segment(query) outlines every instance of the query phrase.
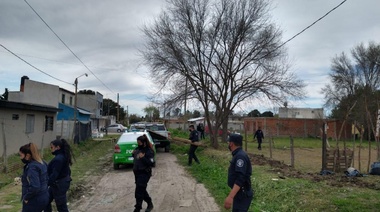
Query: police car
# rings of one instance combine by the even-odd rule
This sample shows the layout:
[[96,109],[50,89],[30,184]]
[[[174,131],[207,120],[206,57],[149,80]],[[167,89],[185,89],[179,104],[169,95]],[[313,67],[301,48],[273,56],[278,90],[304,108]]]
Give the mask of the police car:
[[[154,147],[154,143],[152,138],[149,132],[145,131],[143,132],[126,132],[121,135],[116,144],[114,148],[113,161],[114,170],[115,169],[119,169],[119,166],[122,165],[133,164],[134,159],[132,155],[133,150],[137,147],[137,138],[145,134],[147,137],[149,141],[153,146]],[[153,147],[155,153],[156,155],[156,151]]]

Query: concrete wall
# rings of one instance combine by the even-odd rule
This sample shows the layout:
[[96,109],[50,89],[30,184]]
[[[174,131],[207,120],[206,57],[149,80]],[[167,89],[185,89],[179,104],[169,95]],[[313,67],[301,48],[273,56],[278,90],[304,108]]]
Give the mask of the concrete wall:
[[10,101],[40,105],[56,107],[58,107],[58,102],[60,102],[59,90],[59,86],[38,82],[26,79],[24,82],[23,91],[19,91],[17,92],[13,91],[9,92],[8,101]]
[[[55,113],[48,112],[26,111],[19,110],[13,109],[8,109],[0,108],[0,155],[3,155],[5,148],[7,156],[18,153],[20,146],[28,143],[33,142],[37,144],[39,148],[44,147],[46,148],[50,146],[50,142],[56,138],[55,125],[53,125],[53,131],[45,131],[45,116],[54,116],[54,124],[55,122]],[[35,115],[34,130],[32,133],[26,133],[26,120],[27,114]],[[13,118],[17,115],[18,119]],[[6,146],[4,149],[4,145]]]
[[82,108],[91,112],[92,114],[93,112],[93,117],[91,118],[101,118],[102,114],[102,109],[103,95],[97,92],[96,93],[95,95],[89,94],[78,94],[78,102],[77,106],[80,108]]
[[59,103],[60,103],[74,107],[75,101],[75,93],[68,91],[64,89],[60,88],[59,91]]
[[280,107],[279,110],[279,117],[282,118],[292,118],[311,119],[323,119],[324,117],[323,108],[290,108]]

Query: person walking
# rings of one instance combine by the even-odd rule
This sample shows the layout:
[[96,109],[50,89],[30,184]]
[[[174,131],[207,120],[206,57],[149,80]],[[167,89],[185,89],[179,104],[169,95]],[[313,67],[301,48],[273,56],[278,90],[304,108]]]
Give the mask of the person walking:
[[253,198],[253,192],[251,184],[252,166],[250,160],[248,156],[242,149],[242,142],[243,136],[236,134],[231,134],[229,137],[228,149],[232,152],[233,159],[232,157],[228,171],[228,185],[231,189],[230,193],[226,198],[224,204],[224,209],[230,209],[232,205],[232,212],[246,212],[249,208]]
[[261,149],[262,140],[264,139],[264,134],[262,130],[261,131],[261,127],[258,127],[258,128],[254,135],[254,139],[257,138],[258,144],[258,150],[262,150]]
[[190,134],[189,139],[191,142],[189,151],[188,164],[190,167],[192,164],[192,160],[194,159],[196,163],[200,164],[200,163],[195,153],[195,152],[198,147],[198,146],[193,143],[199,141],[199,137],[198,132],[199,131],[195,130],[194,125],[190,125],[189,128]]
[[38,212],[43,211],[48,203],[49,199],[48,186],[48,182],[47,165],[42,159],[38,151],[37,147],[33,142],[28,144],[24,145],[19,148],[19,155],[21,160],[24,164],[23,172],[21,177],[22,187],[22,194],[21,198],[22,202],[22,212]]
[[152,175],[152,167],[155,165],[154,152],[152,144],[149,141],[145,134],[138,137],[137,140],[138,146],[132,153],[134,160],[133,171],[135,178],[136,189],[135,190],[135,196],[136,202],[134,212],[139,212],[142,208],[142,204],[144,200],[147,204],[146,212],[150,212],[153,208],[152,200],[147,191],[147,185]]
[[71,171],[70,167],[73,163],[73,156],[71,148],[67,141],[64,139],[57,139],[50,143],[51,152],[55,157],[49,162],[48,167],[48,174],[49,178],[48,182],[49,188],[49,196],[50,194],[49,203],[44,211],[48,212],[52,212],[52,208],[51,204],[54,199],[58,212],[68,212],[67,201],[67,192],[69,189],[71,182]]

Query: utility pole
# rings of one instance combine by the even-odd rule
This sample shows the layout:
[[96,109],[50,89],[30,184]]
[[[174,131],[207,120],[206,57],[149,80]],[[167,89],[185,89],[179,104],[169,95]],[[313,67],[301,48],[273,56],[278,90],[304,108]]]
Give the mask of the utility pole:
[[78,79],[79,77],[84,76],[88,77],[88,74],[86,73],[83,74],[75,78],[74,84],[75,86],[75,93],[74,110],[74,124],[73,139],[73,141],[77,132],[77,126],[76,128],[77,118],[77,97],[78,93],[77,95]]
[[120,109],[119,102],[119,93],[117,93],[117,123],[120,123],[119,116],[119,107]]

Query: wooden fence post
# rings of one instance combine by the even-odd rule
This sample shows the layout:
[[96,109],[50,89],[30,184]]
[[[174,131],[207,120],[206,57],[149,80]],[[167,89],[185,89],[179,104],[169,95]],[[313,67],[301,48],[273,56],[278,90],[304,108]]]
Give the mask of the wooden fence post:
[[291,157],[291,167],[295,168],[294,167],[294,141],[292,136],[290,136],[290,143]]
[[3,141],[3,149],[4,147],[3,154],[4,167],[3,172],[6,173],[7,173],[8,169],[7,153],[7,147],[6,142],[5,129],[4,122],[1,123],[2,127]]

